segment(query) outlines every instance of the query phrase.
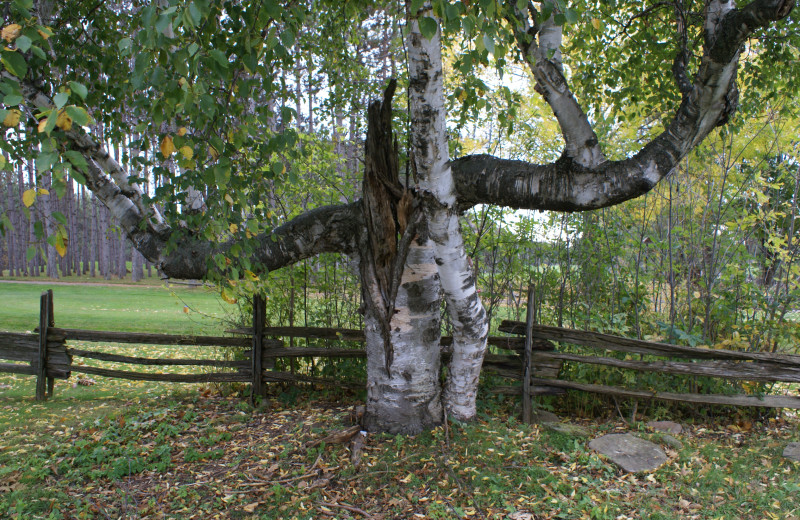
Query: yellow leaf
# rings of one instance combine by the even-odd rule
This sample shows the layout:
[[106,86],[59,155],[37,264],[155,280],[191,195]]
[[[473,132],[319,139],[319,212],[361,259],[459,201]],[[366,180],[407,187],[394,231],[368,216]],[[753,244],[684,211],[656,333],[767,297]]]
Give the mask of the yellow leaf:
[[221,292],[221,298],[226,302],[230,304],[235,304],[238,300],[230,294],[227,290],[228,289],[223,289]]
[[43,188],[38,188],[37,190],[37,194],[40,195],[49,195],[49,191],[47,189]]
[[47,124],[47,118],[43,118],[43,119],[39,121],[38,126],[38,132],[41,133],[45,132],[45,128]]
[[21,33],[21,25],[14,23],[4,27],[0,33],[0,37],[10,43],[14,41]]
[[40,29],[37,29],[38,34],[45,40],[50,39],[48,38],[52,35]]
[[165,136],[160,145],[160,150],[162,154],[165,159],[170,157],[175,151],[175,147],[171,136]]
[[0,169],[3,169],[5,166],[7,161],[6,160],[5,155],[4,157],[1,153],[0,156]]
[[177,133],[178,136],[182,136],[181,137],[186,135],[188,131],[186,127],[180,127]]
[[36,196],[36,189],[28,189],[23,193],[22,198],[23,204],[28,208],[32,206],[35,200]]
[[248,239],[249,239],[253,237],[255,235],[248,230],[245,231],[246,237]]
[[465,90],[461,90],[460,94],[458,96],[458,100],[463,103],[466,99],[467,98],[467,94]]
[[2,124],[7,127],[16,127],[19,123],[21,116],[20,110],[16,109],[12,109],[8,111],[8,112]]
[[235,233],[238,231],[238,227],[237,224],[233,223],[232,222],[229,226],[230,231],[231,233]]
[[229,194],[225,194],[224,199],[231,205],[235,204],[234,203],[234,201],[232,198]]
[[219,153],[213,146],[209,146],[209,147],[208,151],[214,161],[215,160],[219,157]]
[[63,234],[59,231],[56,237],[55,244],[55,248],[58,253],[61,257],[65,256],[67,250],[67,246],[68,238]]
[[248,513],[253,513],[260,504],[260,502],[254,502],[243,506],[243,510]]
[[67,131],[71,129],[72,125],[72,120],[66,113],[63,109],[59,111],[56,122],[56,126],[62,130]]
[[597,18],[592,18],[591,20],[592,26],[593,26],[595,30],[600,30],[601,26],[601,23],[599,19]]
[[193,157],[193,150],[190,146],[186,145],[184,145],[184,146],[180,148],[180,153],[187,159],[192,159]]

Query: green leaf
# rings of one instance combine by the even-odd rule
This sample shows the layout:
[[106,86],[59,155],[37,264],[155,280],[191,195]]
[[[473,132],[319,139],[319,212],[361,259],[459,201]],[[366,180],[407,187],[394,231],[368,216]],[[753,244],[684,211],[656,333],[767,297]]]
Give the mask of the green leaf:
[[47,56],[45,53],[39,46],[34,45],[30,48],[35,56],[43,60],[47,60]]
[[36,246],[29,246],[26,251],[26,262],[29,262],[33,260],[36,255],[37,250]]
[[23,56],[19,53],[15,51],[3,51],[0,61],[10,73],[22,79],[27,74],[28,66]]
[[216,185],[222,188],[226,187],[230,180],[230,168],[219,164],[214,166],[214,173],[215,181]]
[[56,220],[61,223],[65,226],[69,224],[68,223],[67,219],[63,213],[58,211],[54,211],[53,213],[52,211],[52,217]]
[[422,36],[429,40],[435,36],[438,29],[438,24],[434,18],[428,17],[424,17],[419,20],[419,26]]
[[226,57],[225,53],[217,49],[213,49],[209,53],[212,58],[223,67],[226,68],[229,66],[229,62],[227,57]]
[[70,81],[69,84],[71,91],[78,95],[80,98],[85,100],[88,94],[88,89],[82,84],[74,81]]
[[57,159],[57,154],[54,152],[41,152],[36,159],[36,166],[37,172],[41,174],[49,170]]
[[27,52],[30,48],[32,44],[32,40],[28,36],[22,35],[15,40],[16,47],[22,52]]
[[65,105],[69,98],[69,94],[65,92],[60,92],[54,96],[53,100],[57,109],[61,109]]
[[73,105],[65,106],[65,110],[68,116],[72,119],[74,123],[80,126],[85,126],[91,123],[91,118],[88,113],[84,108],[75,106]]
[[21,95],[15,94],[9,94],[4,97],[3,102],[6,106],[15,106],[21,103],[23,99]]
[[281,41],[286,48],[294,46],[296,38],[295,33],[291,29],[287,29],[281,33],[280,37]]
[[82,171],[86,171],[88,165],[85,158],[80,152],[73,150],[69,150],[62,153],[67,159],[73,166],[73,167]]
[[57,120],[57,110],[52,110],[48,116],[43,131],[45,133],[49,136],[52,131],[55,127]]
[[409,11],[411,13],[415,13],[419,11],[422,7],[425,1],[426,0],[412,0],[411,5]]
[[487,34],[483,34],[483,42],[484,46],[489,53],[493,55],[495,54],[495,44],[493,38]]
[[568,8],[567,10],[566,8],[564,15],[567,23],[571,24],[575,24],[578,20],[579,19],[580,13],[574,9],[572,9]]

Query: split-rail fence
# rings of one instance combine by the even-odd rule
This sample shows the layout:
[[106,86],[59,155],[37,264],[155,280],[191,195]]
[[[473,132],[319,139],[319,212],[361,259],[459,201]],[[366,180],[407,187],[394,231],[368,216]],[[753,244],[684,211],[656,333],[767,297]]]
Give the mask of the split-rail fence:
[[[0,360],[0,371],[37,376],[36,399],[43,400],[53,395],[54,379],[68,379],[72,372],[133,380],[196,383],[242,382],[252,384],[251,396],[262,395],[268,382],[306,383],[363,388],[365,382],[274,370],[277,358],[353,358],[366,356],[364,348],[341,348],[341,342],[363,343],[365,334],[361,330],[311,327],[266,327],[265,322],[265,303],[259,296],[254,299],[253,327],[231,331],[230,337],[118,332],[57,328],[55,324],[52,290],[41,295],[39,327],[32,333],[0,332]],[[539,325],[530,309],[525,322],[504,321],[498,329],[512,336],[490,336],[488,342],[493,351],[485,356],[483,369],[503,377],[521,381],[522,385],[494,387],[493,392],[522,395],[523,419],[529,420],[532,407],[531,396],[563,393],[568,390],[584,391],[628,398],[669,400],[695,403],[800,409],[800,397],[793,395],[723,395],[636,390],[558,379],[563,362],[603,365],[631,370],[763,382],[800,382],[800,356],[700,348],[644,341],[599,333]],[[131,343],[143,345],[185,345],[240,349],[239,360],[151,358],[126,356],[69,346],[70,341],[102,343]],[[133,365],[204,367],[202,371],[190,374],[160,373],[113,369],[73,363],[75,357]],[[600,355],[596,356],[559,351],[557,346],[567,343],[603,350],[646,355],[648,360],[621,359]],[[326,347],[288,347],[279,338],[328,339]],[[445,359],[452,342],[452,337],[443,337],[441,344]],[[529,307],[533,309],[533,291],[529,292]]]

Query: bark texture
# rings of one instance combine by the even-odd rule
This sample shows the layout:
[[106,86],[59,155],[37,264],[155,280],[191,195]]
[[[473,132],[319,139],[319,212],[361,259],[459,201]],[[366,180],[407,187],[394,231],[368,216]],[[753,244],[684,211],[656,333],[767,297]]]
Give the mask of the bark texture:
[[407,40],[409,79],[409,103],[411,122],[411,157],[420,182],[420,189],[427,195],[422,199],[449,318],[453,328],[453,346],[445,387],[445,405],[449,414],[455,419],[466,421],[475,418],[477,390],[488,334],[488,318],[477,292],[476,279],[467,256],[458,218],[457,195],[450,163],[446,131],[446,115],[444,89],[444,77],[439,30],[429,39],[421,34],[417,17],[427,16],[435,19],[430,3],[426,3],[421,13],[411,13]]

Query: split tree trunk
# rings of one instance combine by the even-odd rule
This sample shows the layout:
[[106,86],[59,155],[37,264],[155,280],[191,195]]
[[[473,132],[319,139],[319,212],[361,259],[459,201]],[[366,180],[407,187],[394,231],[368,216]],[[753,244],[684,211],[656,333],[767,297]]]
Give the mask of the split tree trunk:
[[374,102],[369,106],[363,190],[363,211],[367,235],[360,238],[359,266],[364,304],[367,363],[367,398],[365,425],[368,430],[395,433],[414,434],[441,424],[442,411],[440,382],[440,291],[439,276],[426,226],[415,209],[413,194],[400,183],[397,146],[392,132],[391,101],[396,86],[392,80],[381,102]]

